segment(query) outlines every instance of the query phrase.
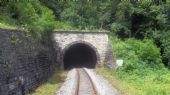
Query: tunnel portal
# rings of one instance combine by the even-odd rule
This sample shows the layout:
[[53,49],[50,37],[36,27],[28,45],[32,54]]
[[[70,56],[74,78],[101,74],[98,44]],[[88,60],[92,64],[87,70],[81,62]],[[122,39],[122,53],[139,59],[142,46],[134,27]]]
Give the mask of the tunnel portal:
[[64,69],[78,68],[81,67],[91,68],[95,68],[97,62],[97,58],[95,50],[90,46],[83,43],[79,43],[71,45],[65,52],[64,57],[63,63],[64,61]]
[[78,30],[76,31],[72,30],[68,31],[63,30],[59,30],[57,31],[53,31],[53,33],[51,35],[53,45],[51,46],[55,49],[56,55],[56,64],[60,69],[64,69],[72,67],[81,67],[79,66],[89,67],[93,68],[104,64],[113,69],[116,69],[117,67],[116,62],[115,64],[115,59],[113,50],[112,45],[109,40],[109,32],[105,31],[82,31]]

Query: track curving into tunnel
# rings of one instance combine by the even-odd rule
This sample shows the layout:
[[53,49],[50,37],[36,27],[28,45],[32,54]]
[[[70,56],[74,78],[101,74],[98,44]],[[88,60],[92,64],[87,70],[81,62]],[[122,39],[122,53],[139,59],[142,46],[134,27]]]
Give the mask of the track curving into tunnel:
[[97,62],[97,58],[96,51],[90,46],[84,43],[77,43],[75,44],[74,44],[68,47],[66,51],[65,52],[63,57],[65,58],[63,59],[64,65],[64,69],[80,68],[82,67],[91,68],[95,68]]

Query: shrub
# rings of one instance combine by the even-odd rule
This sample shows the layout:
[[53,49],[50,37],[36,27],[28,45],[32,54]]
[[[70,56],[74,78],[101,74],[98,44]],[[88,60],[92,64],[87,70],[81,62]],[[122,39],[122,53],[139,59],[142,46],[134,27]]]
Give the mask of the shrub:
[[[38,0],[25,0],[27,1],[20,0],[16,1],[18,2],[13,1],[7,2],[5,6],[2,8],[6,11],[0,11],[2,12],[0,18],[1,22],[7,23],[11,24],[11,22],[14,22],[14,25],[17,25],[32,32],[36,34],[40,37],[46,32],[54,29],[55,25],[55,16],[53,14],[52,10],[51,10],[45,6],[41,4],[42,3]],[[13,23],[12,24],[13,26]]]
[[163,31],[155,30],[150,30],[146,36],[151,39],[153,39],[156,44],[161,50],[162,60],[166,67],[167,65],[170,69],[170,31],[165,31],[167,30]]
[[126,26],[119,23],[112,23],[111,26],[111,30],[115,35],[116,33],[119,37],[123,38],[127,38],[128,36],[128,34],[130,30],[129,30],[127,26],[126,28]]
[[163,55],[162,53],[163,57],[163,61],[164,61],[167,66],[168,64],[169,69],[170,67],[170,31],[167,31],[166,33],[165,31],[161,37],[161,47],[163,50],[162,49],[163,53]]
[[132,39],[128,39],[125,41],[119,40],[119,39],[115,37],[111,37],[113,44],[114,49],[115,47],[115,52],[117,59],[123,59],[125,63],[124,64],[122,68],[119,68],[125,71],[134,71],[136,69],[148,67],[153,68],[158,68],[156,69],[163,67],[163,65],[161,59],[160,49],[155,46],[152,40],[150,40],[146,39],[142,41],[140,40]]

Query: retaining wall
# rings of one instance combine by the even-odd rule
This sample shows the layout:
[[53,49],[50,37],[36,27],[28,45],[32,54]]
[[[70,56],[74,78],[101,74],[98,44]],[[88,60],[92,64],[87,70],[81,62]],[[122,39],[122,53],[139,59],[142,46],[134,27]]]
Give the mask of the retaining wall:
[[57,67],[56,62],[55,50],[53,50],[53,46],[48,42],[41,42],[37,40],[31,35],[25,34],[25,32],[16,30],[6,30],[0,29],[0,95],[23,95],[23,93],[27,93],[39,86],[40,84],[44,82],[53,74],[55,67]]

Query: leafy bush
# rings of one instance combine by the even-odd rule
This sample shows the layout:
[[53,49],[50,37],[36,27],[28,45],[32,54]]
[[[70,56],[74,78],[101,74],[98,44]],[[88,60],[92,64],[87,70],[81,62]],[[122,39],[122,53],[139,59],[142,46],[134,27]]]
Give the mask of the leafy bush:
[[161,50],[162,60],[164,64],[170,68],[170,31],[162,31],[154,30],[150,30],[146,36],[148,38],[153,39],[155,43]]
[[[1,22],[10,23],[14,21],[16,22],[14,24],[26,29],[38,35],[38,36],[42,36],[43,33],[54,29],[55,19],[54,21],[55,16],[54,16],[52,11],[48,8],[45,6],[43,6],[39,0],[31,0],[27,1],[19,0],[16,2],[14,1],[6,2],[6,6],[3,7],[5,11],[0,11],[2,12],[0,18],[1,20],[2,18]],[[6,17],[6,18],[3,17],[7,16]]]
[[162,60],[166,62],[164,63],[167,64],[170,69],[170,31],[167,31],[166,33],[165,31],[161,37],[161,46],[163,50],[163,56],[164,60]]
[[64,30],[68,30],[72,29],[73,30],[74,29],[72,25],[70,24],[72,23],[66,22],[62,22],[56,21],[55,26],[56,31],[57,30],[61,29]]
[[163,66],[161,59],[160,49],[155,46],[152,40],[149,40],[147,39],[143,41],[137,40],[130,38],[132,39],[128,39],[125,41],[123,41],[119,39],[116,37],[111,37],[113,43],[113,47],[116,49],[115,51],[117,59],[123,59],[125,63],[124,62],[124,66],[120,69],[122,69],[126,71],[132,71],[136,69],[148,67],[158,69],[158,68],[162,68]]
[[[167,29],[168,25],[167,27],[168,19],[167,21],[168,16],[166,15],[170,14],[168,12],[169,7],[164,7],[167,5],[165,4],[156,4],[158,3],[150,0],[134,1],[129,1],[123,0],[125,1],[122,1],[118,4],[117,9],[115,15],[114,22],[112,22],[111,29],[113,31],[118,28],[124,30],[118,31],[117,31],[119,34],[123,32],[124,34],[125,32],[126,37],[135,37],[141,39],[143,39],[147,30],[151,29],[154,30],[154,29],[161,30]],[[116,22],[116,26],[115,24]]]
[[114,22],[116,23],[112,23],[110,27],[111,27],[111,31],[115,34],[119,36],[121,38],[127,38],[128,36],[128,34],[130,30],[128,29],[129,28],[124,25],[119,23]]

